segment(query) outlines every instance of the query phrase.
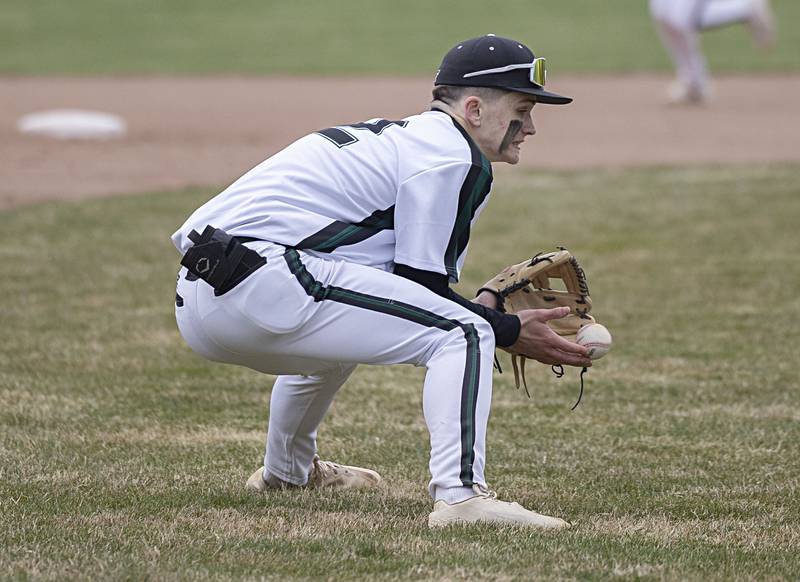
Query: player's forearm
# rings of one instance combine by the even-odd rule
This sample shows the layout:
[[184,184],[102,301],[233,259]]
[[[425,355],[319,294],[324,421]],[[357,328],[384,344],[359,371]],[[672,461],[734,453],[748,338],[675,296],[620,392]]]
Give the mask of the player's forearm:
[[514,344],[518,339],[520,332],[520,321],[517,316],[505,314],[493,308],[496,304],[496,299],[490,292],[481,293],[475,301],[471,301],[457,294],[449,287],[446,275],[413,268],[402,264],[395,264],[394,273],[424,286],[440,296],[450,299],[486,320],[491,326],[494,332],[496,345],[500,347],[506,347]]
[[517,340],[520,334],[521,325],[519,318],[515,315],[507,314],[491,308],[481,303],[469,300],[459,295],[452,290],[448,288],[448,298],[477,314],[489,322],[494,332],[496,345],[499,347],[507,347],[513,345]]

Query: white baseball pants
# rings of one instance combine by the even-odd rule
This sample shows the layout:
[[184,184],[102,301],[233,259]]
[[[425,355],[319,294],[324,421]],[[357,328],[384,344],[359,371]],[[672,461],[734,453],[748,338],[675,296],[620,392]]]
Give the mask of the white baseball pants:
[[485,440],[491,401],[494,336],[490,325],[479,316],[411,281],[377,269],[298,251],[271,243],[259,242],[246,245],[268,258],[266,264],[225,295],[216,297],[212,288],[203,281],[186,281],[184,268],[178,279],[176,317],[181,334],[193,351],[210,360],[244,366],[269,374],[279,374],[272,391],[265,463],[267,470],[278,478],[297,485],[306,483],[316,448],[316,432],[335,395],[357,364],[410,364],[427,367],[423,390],[423,410],[431,445],[429,490],[484,484]]

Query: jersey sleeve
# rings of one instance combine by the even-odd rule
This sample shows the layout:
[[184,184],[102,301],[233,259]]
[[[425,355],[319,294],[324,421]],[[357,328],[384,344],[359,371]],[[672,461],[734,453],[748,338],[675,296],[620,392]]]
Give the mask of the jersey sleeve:
[[400,184],[395,209],[395,235],[396,239],[395,262],[419,269],[447,275],[451,282],[457,282],[469,239],[472,222],[488,194],[491,184],[491,170],[468,162],[453,162],[420,172]]

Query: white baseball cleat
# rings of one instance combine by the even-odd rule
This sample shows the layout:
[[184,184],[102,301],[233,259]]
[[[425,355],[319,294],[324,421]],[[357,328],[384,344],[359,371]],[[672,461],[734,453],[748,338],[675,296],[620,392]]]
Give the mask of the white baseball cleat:
[[473,485],[474,496],[462,501],[451,504],[441,500],[435,502],[433,511],[429,516],[428,523],[431,528],[441,527],[453,524],[474,523],[483,523],[513,525],[543,529],[561,529],[570,527],[569,523],[561,519],[540,514],[526,509],[517,503],[506,502],[498,500],[495,492],[479,485]]
[[[369,469],[343,465],[328,461],[324,461],[315,455],[307,484],[301,487],[308,488],[325,488],[346,489],[375,487],[381,482],[382,478],[377,472]],[[262,466],[251,475],[246,484],[246,489],[255,492],[262,492],[272,489],[282,489],[296,487],[269,474],[266,481],[263,477],[264,467]]]
[[707,103],[712,99],[711,89],[707,86],[690,85],[676,79],[668,88],[668,102],[672,105],[702,105]]
[[775,18],[769,0],[753,0],[753,10],[750,18],[748,22],[751,33],[757,46],[762,49],[769,49],[774,45],[776,33],[775,30]]

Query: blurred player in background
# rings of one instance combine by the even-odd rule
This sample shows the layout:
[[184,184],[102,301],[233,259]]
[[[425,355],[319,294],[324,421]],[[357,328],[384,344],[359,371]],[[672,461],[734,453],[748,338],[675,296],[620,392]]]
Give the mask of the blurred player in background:
[[711,95],[708,66],[700,44],[699,33],[706,30],[741,23],[748,25],[757,46],[763,49],[771,48],[775,38],[774,17],[768,0],[650,0],[650,11],[662,41],[673,62],[676,72],[676,78],[669,90],[669,101],[676,104],[701,104],[708,101]]

